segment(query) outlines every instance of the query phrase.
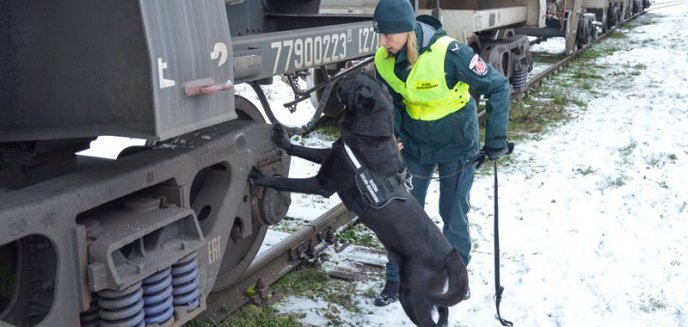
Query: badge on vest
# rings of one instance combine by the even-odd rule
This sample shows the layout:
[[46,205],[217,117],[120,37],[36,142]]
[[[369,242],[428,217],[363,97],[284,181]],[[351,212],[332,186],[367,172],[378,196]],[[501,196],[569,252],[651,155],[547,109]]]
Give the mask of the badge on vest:
[[430,80],[432,81],[416,81],[415,84],[415,89],[418,90],[426,90],[434,88],[439,87],[439,81],[435,80]]
[[478,54],[475,54],[471,60],[469,65],[469,69],[470,69],[476,74],[480,76],[483,76],[487,74],[487,69],[488,71],[487,65],[479,56]]

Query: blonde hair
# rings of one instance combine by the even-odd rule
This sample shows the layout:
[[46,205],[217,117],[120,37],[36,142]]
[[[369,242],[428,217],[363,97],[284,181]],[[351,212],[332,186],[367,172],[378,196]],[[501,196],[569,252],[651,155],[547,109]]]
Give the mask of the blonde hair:
[[419,55],[418,53],[417,38],[415,31],[410,31],[409,33],[408,31],[407,48],[407,58],[409,62],[409,67],[413,67]]

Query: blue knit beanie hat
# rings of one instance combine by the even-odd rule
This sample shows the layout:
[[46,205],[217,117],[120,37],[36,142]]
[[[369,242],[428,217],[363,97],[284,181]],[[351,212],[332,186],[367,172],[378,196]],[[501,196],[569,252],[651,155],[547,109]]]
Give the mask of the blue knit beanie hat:
[[373,16],[373,25],[376,32],[383,34],[393,34],[413,31],[415,27],[415,14],[412,6],[409,0],[381,0],[376,7]]

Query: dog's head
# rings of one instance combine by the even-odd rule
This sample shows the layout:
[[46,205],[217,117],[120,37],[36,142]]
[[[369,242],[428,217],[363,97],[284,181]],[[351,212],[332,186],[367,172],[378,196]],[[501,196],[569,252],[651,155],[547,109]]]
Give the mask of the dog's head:
[[393,112],[394,108],[391,97],[386,87],[379,81],[370,75],[365,73],[355,73],[346,77],[341,80],[337,89],[337,96],[340,102],[346,107],[342,118],[339,124],[340,129],[350,132],[356,135],[367,136],[393,136]]

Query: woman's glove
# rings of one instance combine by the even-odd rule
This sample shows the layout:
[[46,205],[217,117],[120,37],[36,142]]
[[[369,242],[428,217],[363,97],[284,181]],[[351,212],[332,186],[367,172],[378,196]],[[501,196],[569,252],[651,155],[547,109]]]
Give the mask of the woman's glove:
[[511,154],[513,151],[514,147],[514,143],[509,142],[508,141],[507,146],[500,148],[487,147],[487,146],[483,147],[482,151],[480,152],[484,153],[489,160],[496,160],[505,155]]

